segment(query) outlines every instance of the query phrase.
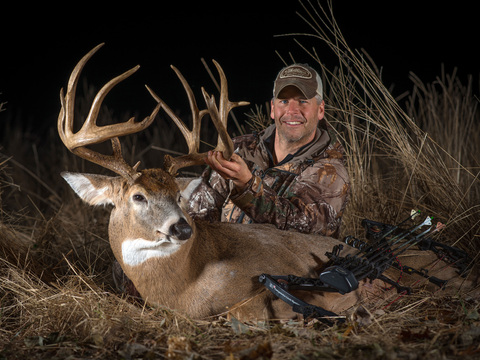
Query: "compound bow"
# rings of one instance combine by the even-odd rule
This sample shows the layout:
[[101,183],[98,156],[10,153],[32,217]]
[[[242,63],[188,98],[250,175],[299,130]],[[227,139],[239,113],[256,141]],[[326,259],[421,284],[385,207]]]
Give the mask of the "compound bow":
[[293,275],[276,275],[262,274],[258,279],[269,290],[292,307],[292,310],[303,315],[304,319],[316,318],[331,326],[334,320],[343,321],[341,316],[317,306],[309,304],[291,294],[289,291],[298,290],[303,290],[323,292],[337,292],[343,295],[357,289],[360,281],[364,279],[379,279],[396,288],[399,293],[411,294],[411,288],[403,286],[383,274],[388,268],[393,267],[398,269],[403,273],[420,275],[441,289],[445,287],[447,281],[428,274],[428,270],[423,268],[417,269],[401,264],[398,260],[398,256],[414,246],[423,251],[432,251],[440,258],[449,262],[457,271],[460,276],[465,277],[471,266],[471,261],[467,253],[460,249],[437,242],[428,236],[439,231],[446,226],[439,222],[432,226],[432,218],[428,217],[420,224],[404,229],[400,226],[419,215],[420,211],[412,210],[411,215],[397,225],[390,225],[366,219],[362,221],[369,242],[360,240],[352,236],[346,236],[344,243],[359,250],[354,254],[340,255],[344,248],[343,244],[335,245],[331,252],[325,253],[329,260],[329,264],[320,274],[318,278],[306,278]]

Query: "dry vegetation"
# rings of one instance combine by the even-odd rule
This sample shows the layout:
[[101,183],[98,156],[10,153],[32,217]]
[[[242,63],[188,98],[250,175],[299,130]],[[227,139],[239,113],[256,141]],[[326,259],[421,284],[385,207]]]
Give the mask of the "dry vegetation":
[[[195,321],[165,309],[153,309],[115,293],[110,280],[111,255],[107,238],[108,210],[85,207],[61,181],[58,174],[63,170],[103,172],[76,159],[64,150],[53,127],[41,139],[23,126],[10,127],[2,123],[0,173],[0,359],[158,358],[181,359],[301,359],[322,358],[415,359],[464,358],[480,356],[480,299],[461,293],[451,296],[418,292],[410,296],[399,297],[395,292],[389,292],[373,306],[356,308],[348,315],[346,324],[328,328],[319,323],[244,323],[219,317],[204,321]],[[413,208],[419,208],[448,225],[441,240],[467,250],[476,260],[480,247],[480,189],[478,156],[480,152],[480,120],[471,79],[465,84],[454,74],[442,74],[434,83],[426,84],[412,74],[413,88],[402,106],[393,98],[382,83],[374,65],[365,54],[350,49],[329,13],[307,4],[303,19],[312,25],[312,37],[328,44],[338,56],[339,63],[335,71],[323,68],[327,90],[327,116],[346,146],[353,190],[342,233],[361,236],[360,220],[366,218],[395,223]],[[137,159],[150,166],[159,166],[157,146],[176,148],[153,127],[144,134],[124,139],[133,164]],[[249,122],[266,123],[258,107]],[[320,65],[321,60],[314,50],[302,48]],[[0,106],[3,117],[9,111],[3,102]],[[83,100],[87,104],[90,97],[87,90]]]

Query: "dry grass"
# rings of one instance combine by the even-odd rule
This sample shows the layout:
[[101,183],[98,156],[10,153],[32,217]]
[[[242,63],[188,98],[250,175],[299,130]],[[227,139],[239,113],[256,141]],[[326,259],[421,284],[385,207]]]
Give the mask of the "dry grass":
[[392,96],[381,80],[380,74],[367,54],[349,48],[330,10],[313,5],[308,0],[304,6],[305,10],[304,19],[313,29],[309,36],[327,44],[337,56],[339,63],[333,72],[322,65],[321,58],[314,50],[307,49],[297,42],[323,70],[328,93],[326,97],[327,111],[327,120],[336,128],[346,147],[349,169],[352,178],[353,196],[346,227],[350,229],[365,214],[371,214],[371,205],[376,203],[374,218],[395,222],[402,218],[411,208],[420,208],[448,225],[451,235],[459,245],[467,248],[478,247],[476,242],[480,227],[480,189],[478,157],[480,146],[476,140],[480,132],[480,123],[471,78],[466,86],[453,74],[448,76],[443,73],[433,84],[425,85],[413,74],[414,88],[404,108]]
[[[41,138],[26,128],[4,126],[2,130],[2,150],[0,162],[0,359],[160,358],[179,359],[310,359],[315,358],[426,359],[478,357],[480,352],[480,300],[464,294],[449,295],[421,292],[402,297],[391,291],[372,305],[352,309],[345,324],[329,328],[319,323],[243,323],[218,317],[205,321],[194,321],[167,309],[151,309],[133,299],[120,296],[113,290],[110,277],[112,258],[107,239],[108,209],[94,209],[84,206],[60,180],[58,173],[64,170],[100,172],[104,170],[74,158],[63,149],[53,128]],[[339,60],[336,70],[323,69],[327,90],[327,116],[346,146],[353,191],[343,228],[343,234],[363,235],[359,225],[362,217],[394,223],[414,206],[448,224],[444,241],[466,249],[473,255],[479,254],[480,215],[479,148],[480,123],[471,80],[465,85],[453,74],[443,74],[433,84],[424,84],[413,74],[413,89],[402,106],[387,91],[374,65],[365,54],[349,48],[330,13],[306,1],[303,16],[312,26],[312,34],[307,35],[328,44]],[[126,139],[126,152],[133,163],[140,160],[149,166],[161,166],[155,145],[180,151],[166,136],[153,127],[143,134]],[[250,118],[251,126],[263,127],[269,118],[257,107]],[[314,50],[304,48],[319,65],[321,60]],[[87,104],[92,91],[86,86],[84,100]],[[108,120],[110,112],[103,112]]]

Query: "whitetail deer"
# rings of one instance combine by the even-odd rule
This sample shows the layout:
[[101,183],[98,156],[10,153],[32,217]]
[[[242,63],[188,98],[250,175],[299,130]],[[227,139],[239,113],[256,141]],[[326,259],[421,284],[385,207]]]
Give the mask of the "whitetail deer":
[[[183,202],[198,184],[197,180],[190,181],[187,186],[180,186],[174,176],[179,168],[203,162],[204,154],[198,154],[200,121],[208,112],[220,134],[217,149],[223,151],[226,158],[233,152],[232,143],[227,134],[226,125],[228,114],[233,107],[247,104],[228,101],[226,78],[220,66],[215,62],[221,81],[220,105],[202,89],[208,108],[199,111],[192,90],[178,70],[174,68],[187,93],[193,117],[193,130],[188,130],[186,126],[160,98],[150,91],[158,103],[151,115],[139,123],[132,119],[127,122],[99,127],[96,121],[102,101],[110,89],[134,72],[138,66],[111,80],[97,94],[85,123],[77,133],[73,133],[75,89],[82,69],[91,56],[99,49],[100,45],[84,56],[72,72],[65,97],[61,91],[62,106],[58,120],[58,132],[65,146],[75,154],[111,170],[121,176],[115,177],[64,172],[62,176],[82,199],[91,205],[113,204],[109,225],[109,239],[114,255],[145,301],[183,312],[194,318],[201,318],[231,310],[243,318],[291,318],[294,314],[290,307],[263,289],[257,278],[263,273],[312,276],[325,266],[328,259],[325,253],[341,242],[333,238],[279,230],[271,225],[259,224],[251,225],[199,222],[192,221],[183,207]],[[160,169],[137,170],[138,164],[131,168],[123,159],[118,137],[140,131],[152,123],[160,107],[173,118],[187,140],[189,155],[167,161],[167,171]],[[322,294],[307,293],[305,299],[334,312],[340,312],[350,307],[372,290],[372,284],[365,283],[355,291],[345,295],[332,293]],[[112,141],[113,155],[103,155],[84,147],[108,140]]]

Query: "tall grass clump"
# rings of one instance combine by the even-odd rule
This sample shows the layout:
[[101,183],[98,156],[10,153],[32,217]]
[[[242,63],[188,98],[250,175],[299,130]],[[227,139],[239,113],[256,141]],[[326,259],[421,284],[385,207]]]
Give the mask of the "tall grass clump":
[[303,46],[301,40],[295,40],[301,47],[323,70],[327,93],[325,98],[327,119],[337,130],[345,145],[352,185],[352,195],[344,229],[351,232],[359,219],[368,216],[381,221],[398,222],[413,208],[418,209],[447,225],[447,242],[456,244],[470,250],[475,249],[473,256],[479,251],[480,217],[480,170],[478,161],[480,124],[477,108],[478,100],[474,97],[471,78],[465,87],[454,73],[448,77],[444,72],[433,84],[423,84],[418,77],[412,74],[414,87],[403,108],[382,82],[378,69],[366,53],[349,47],[333,15],[332,6],[325,8],[310,1],[301,1],[305,12],[300,15],[312,30],[312,34],[293,34],[297,37],[307,36],[327,45],[335,53],[338,63],[334,70],[329,70],[323,65],[321,56],[313,49]]

